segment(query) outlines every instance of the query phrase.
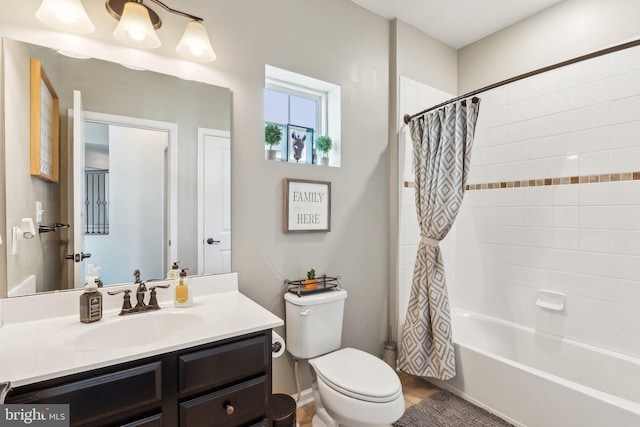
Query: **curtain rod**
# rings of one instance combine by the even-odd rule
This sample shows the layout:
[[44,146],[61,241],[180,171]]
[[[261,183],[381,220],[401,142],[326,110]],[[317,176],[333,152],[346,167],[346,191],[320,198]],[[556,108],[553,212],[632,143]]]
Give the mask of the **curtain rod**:
[[473,91],[419,112],[412,115],[404,114],[404,123],[408,124],[414,119],[434,110],[455,102],[474,96],[472,102],[476,103],[479,100],[474,95],[506,85],[529,77],[586,60],[592,59],[601,56],[630,48],[640,45],[640,39],[614,46],[584,55],[568,60],[516,76]]

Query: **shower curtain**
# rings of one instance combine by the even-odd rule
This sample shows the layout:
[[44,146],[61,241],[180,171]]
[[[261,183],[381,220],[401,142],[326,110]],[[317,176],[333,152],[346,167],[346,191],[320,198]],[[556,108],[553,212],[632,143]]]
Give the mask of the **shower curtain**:
[[421,237],[417,252],[409,303],[402,335],[398,365],[399,369],[410,374],[446,380],[455,377],[455,360],[451,329],[450,310],[446,286],[445,273],[439,243],[447,234],[453,224],[461,205],[468,174],[471,151],[480,102],[478,98],[455,102],[413,120],[410,125],[414,156],[413,161],[415,172],[415,201]]

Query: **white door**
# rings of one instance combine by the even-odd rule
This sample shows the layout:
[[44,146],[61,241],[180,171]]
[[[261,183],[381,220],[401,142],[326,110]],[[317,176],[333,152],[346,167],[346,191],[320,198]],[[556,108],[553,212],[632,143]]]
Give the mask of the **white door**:
[[198,274],[217,274],[231,271],[231,243],[230,150],[230,138],[228,132],[199,128],[199,144],[198,169],[199,175],[198,206]]
[[84,218],[85,184],[84,174],[85,166],[84,125],[84,118],[81,95],[80,91],[74,90],[74,97],[72,117],[73,117],[73,145],[73,222],[72,226],[73,232],[73,247],[74,253],[66,256],[73,262],[74,282],[74,288],[81,288],[84,284],[84,279],[86,275],[84,265],[84,260],[91,256],[85,252],[84,241]]

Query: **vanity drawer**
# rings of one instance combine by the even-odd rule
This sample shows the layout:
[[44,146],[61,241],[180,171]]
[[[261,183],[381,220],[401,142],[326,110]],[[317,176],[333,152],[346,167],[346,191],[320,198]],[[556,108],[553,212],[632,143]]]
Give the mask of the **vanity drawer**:
[[213,427],[236,426],[252,422],[258,422],[265,418],[268,405],[268,399],[265,393],[266,383],[266,377],[261,377],[184,402],[180,404],[180,427]]
[[122,425],[122,427],[163,427],[163,421],[162,414],[156,414],[151,416]]
[[253,337],[186,354],[180,356],[178,364],[179,380],[179,393],[186,393],[205,388],[220,386],[257,375],[261,375],[269,369],[269,357],[266,334]]
[[93,425],[100,420],[153,404],[160,406],[161,398],[161,362],[155,362],[90,378],[9,397],[5,403],[26,404],[48,403],[70,404],[70,420],[72,426],[87,425]]

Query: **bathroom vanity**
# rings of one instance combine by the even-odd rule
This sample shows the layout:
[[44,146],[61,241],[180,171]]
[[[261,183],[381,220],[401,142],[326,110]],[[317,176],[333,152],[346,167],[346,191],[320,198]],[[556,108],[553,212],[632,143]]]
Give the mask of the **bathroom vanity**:
[[[269,400],[271,393],[271,328],[282,325],[283,321],[238,292],[236,274],[193,278],[194,308],[176,309],[167,301],[160,303],[163,308],[159,311],[118,317],[119,307],[114,307],[106,312],[102,321],[91,324],[81,324],[76,316],[63,316],[27,322],[11,320],[19,309],[3,302],[3,319],[7,319],[0,331],[0,381],[11,381],[13,388],[4,403],[47,404],[63,403],[70,405],[71,426],[214,426],[269,425]],[[62,298],[77,303],[78,292],[64,292]],[[105,300],[113,306],[113,298],[120,304],[121,298],[112,297]]]

